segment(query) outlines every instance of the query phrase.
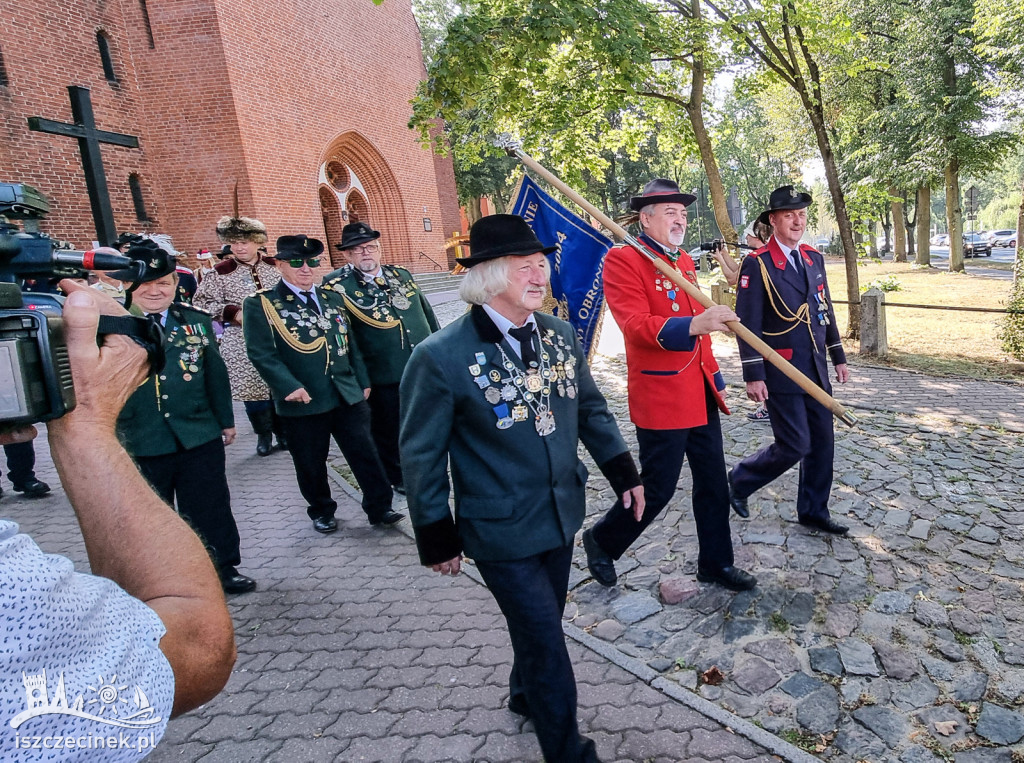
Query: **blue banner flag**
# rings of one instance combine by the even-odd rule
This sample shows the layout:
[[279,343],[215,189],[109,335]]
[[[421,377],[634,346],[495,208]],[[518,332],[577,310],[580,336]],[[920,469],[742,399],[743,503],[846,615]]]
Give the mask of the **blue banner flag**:
[[509,213],[523,217],[531,227],[538,238],[546,246],[558,244],[561,248],[548,256],[551,266],[551,291],[558,304],[555,314],[571,324],[588,357],[599,326],[604,299],[602,281],[603,259],[613,242],[554,199],[529,177],[524,175],[517,186],[509,207]]

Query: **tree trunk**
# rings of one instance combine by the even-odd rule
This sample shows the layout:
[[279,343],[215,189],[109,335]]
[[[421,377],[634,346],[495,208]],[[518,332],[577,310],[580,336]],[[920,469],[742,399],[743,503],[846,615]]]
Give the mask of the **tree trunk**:
[[930,186],[923,185],[918,188],[917,195],[917,223],[916,227],[917,237],[917,252],[915,264],[926,267],[930,266],[930,241],[931,211]]
[[[907,232],[904,223],[904,212],[902,200],[892,201],[892,217],[894,229],[893,256],[893,262],[907,262]],[[890,188],[889,192],[892,197],[899,197],[895,188]]]
[[470,226],[483,216],[482,209],[482,197],[477,196],[471,199],[465,207],[467,220]]
[[[718,165],[703,117],[702,110],[705,82],[704,58],[701,51],[694,51],[690,98],[685,108],[692,126],[706,175],[715,219],[725,241],[737,241],[737,233],[728,215],[727,199]],[[690,0],[690,9],[694,20],[699,20],[702,15],[702,5],[700,0]]]
[[947,225],[949,232],[949,272],[964,272],[963,224],[959,183],[959,162],[956,157],[952,157],[947,164],[944,171],[945,179],[946,210]]
[[[906,193],[903,194],[903,207],[904,229],[907,246],[906,256],[911,260],[915,259],[915,221],[909,213],[911,206],[908,202],[908,198]],[[916,214],[917,208],[916,199],[913,207]]]

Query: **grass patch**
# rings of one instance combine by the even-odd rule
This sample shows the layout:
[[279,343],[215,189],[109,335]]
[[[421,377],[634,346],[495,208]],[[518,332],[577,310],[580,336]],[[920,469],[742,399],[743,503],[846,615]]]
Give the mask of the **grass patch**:
[[793,729],[787,729],[779,732],[779,737],[785,741],[807,752],[813,753],[823,751],[825,746],[821,735],[801,731]]
[[771,613],[769,617],[769,626],[774,630],[781,632],[785,632],[789,630],[789,622],[784,618],[780,612],[776,611]]
[[[994,313],[972,313],[892,307],[886,310],[887,331],[890,355],[885,362],[889,365],[943,375],[966,376],[978,378],[1024,380],[1024,364],[1013,360],[1001,347],[997,334],[1003,315]],[[898,293],[887,295],[887,301],[909,304],[982,307],[1005,309],[1010,297],[1012,281],[971,272],[977,263],[968,261],[966,274],[953,274],[938,268],[914,268],[911,263],[872,263],[859,267],[859,282],[863,284],[891,276],[899,281],[901,289]],[[846,299],[846,281],[844,263],[833,258],[826,264],[831,293],[835,299]],[[845,333],[848,324],[848,309],[846,305],[835,305],[839,329]],[[855,342],[848,343],[848,351],[856,352],[857,348]]]

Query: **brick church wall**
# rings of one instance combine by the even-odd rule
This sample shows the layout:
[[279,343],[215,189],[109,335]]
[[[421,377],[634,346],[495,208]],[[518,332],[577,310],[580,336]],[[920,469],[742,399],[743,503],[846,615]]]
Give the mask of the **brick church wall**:
[[[459,224],[450,160],[433,158],[407,127],[411,99],[423,73],[418,31],[407,0],[391,0],[379,7],[362,0],[313,0],[307,3],[254,3],[249,0],[182,0],[147,3],[153,48],[139,2],[64,2],[25,0],[20,16],[0,18],[0,49],[10,84],[0,90],[0,180],[28,182],[51,198],[55,210],[42,229],[82,247],[92,241],[94,230],[76,140],[27,130],[25,118],[33,115],[70,123],[67,84],[89,87],[99,128],[139,136],[140,150],[103,145],[103,157],[118,229],[171,233],[178,249],[190,253],[217,245],[213,227],[220,215],[232,213],[236,192],[240,213],[265,221],[272,241],[279,235],[301,232],[324,238],[318,178],[319,166],[333,155],[340,156],[367,187],[370,224],[383,231],[386,259],[418,271],[435,269],[425,256],[444,263],[443,241]],[[104,77],[94,36],[98,28],[107,29],[119,82],[112,86]],[[152,224],[136,222],[127,177],[138,173]],[[431,218],[432,231],[424,231],[423,218]]]

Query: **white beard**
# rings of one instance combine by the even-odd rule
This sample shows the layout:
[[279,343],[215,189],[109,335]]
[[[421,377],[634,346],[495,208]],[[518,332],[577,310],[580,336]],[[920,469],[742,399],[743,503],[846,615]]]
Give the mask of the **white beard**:
[[673,246],[678,247],[682,245],[685,238],[685,232],[676,233],[674,232],[670,232],[668,237],[669,239],[669,243]]

